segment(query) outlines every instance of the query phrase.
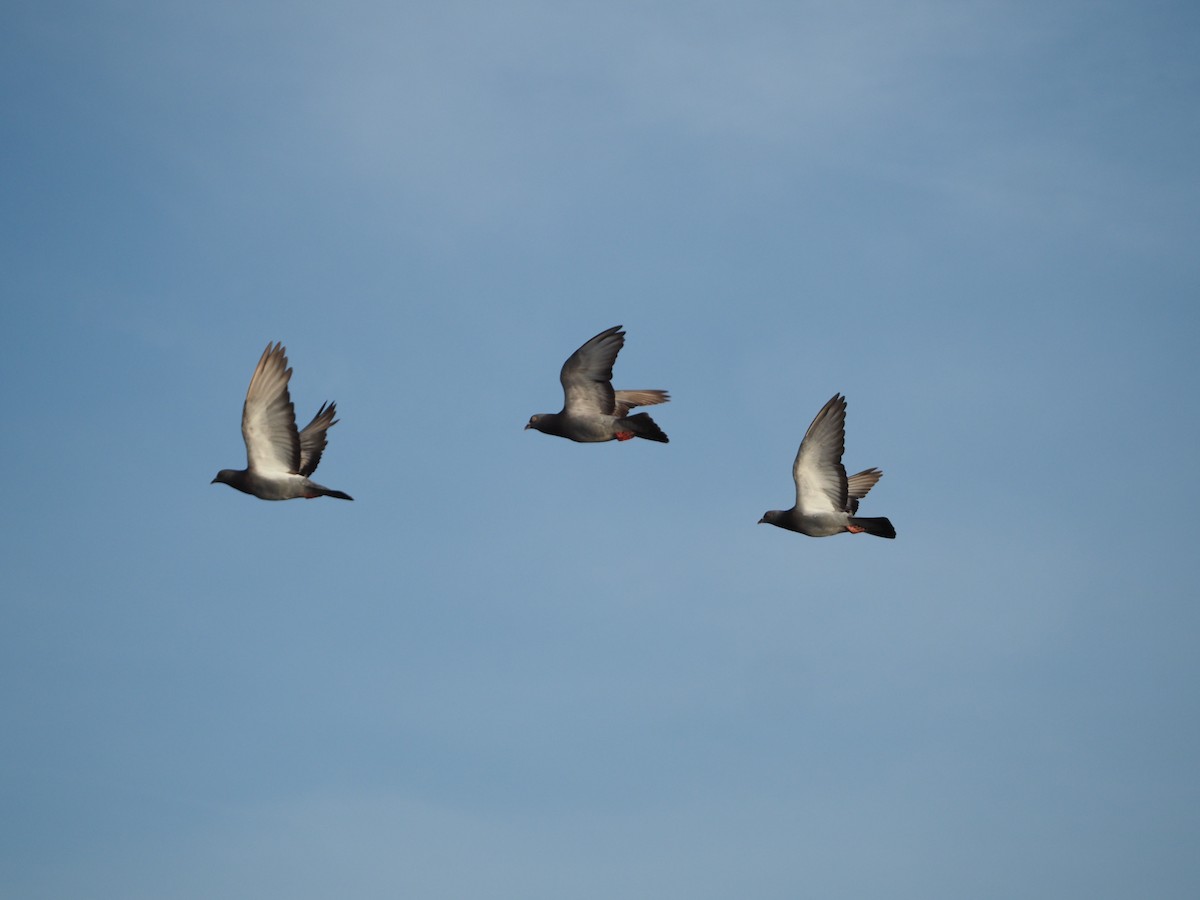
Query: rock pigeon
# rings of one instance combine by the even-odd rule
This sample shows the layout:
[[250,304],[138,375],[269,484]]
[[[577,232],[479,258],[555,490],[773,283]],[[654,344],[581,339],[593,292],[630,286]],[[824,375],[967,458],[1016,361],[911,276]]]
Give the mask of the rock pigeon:
[[264,500],[283,500],[324,496],[353,500],[348,494],[322,486],[307,478],[316,470],[327,442],[326,431],[335,424],[336,403],[323,404],[311,422],[298,434],[288,386],[292,371],[288,366],[285,347],[268,344],[256,368],[248,389],[243,410],[242,431],[247,451],[248,467],[244,470],[222,469],[210,483],[223,483]]
[[896,532],[889,519],[883,517],[869,518],[855,517],[860,502],[883,475],[877,467],[868,469],[847,478],[843,462],[846,400],[836,393],[814,418],[803,439],[794,462],[793,472],[796,488],[796,503],[790,510],[770,510],[758,521],[814,537],[823,537],[843,532],[866,533],[889,539],[896,537]]
[[636,437],[666,443],[668,438],[646,412],[627,417],[629,409],[639,406],[659,404],[670,400],[665,390],[614,390],[611,384],[613,364],[624,342],[625,334],[619,325],[603,331],[585,343],[569,357],[561,369],[560,378],[565,398],[562,412],[533,415],[525,427],[579,442],[625,441]]

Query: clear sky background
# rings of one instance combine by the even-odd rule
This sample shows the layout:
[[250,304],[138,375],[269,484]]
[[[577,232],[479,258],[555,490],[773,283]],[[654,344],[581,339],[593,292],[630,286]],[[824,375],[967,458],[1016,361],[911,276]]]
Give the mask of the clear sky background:
[[[16,898],[957,898],[1193,898],[1200,895],[1200,598],[1196,549],[1200,271],[1200,11],[1190,2],[193,3],[11,3],[0,18],[4,461],[0,675],[0,895]],[[298,417],[335,398],[341,416],[316,478],[357,499],[266,503],[209,482],[219,468],[244,466],[239,412],[255,361],[270,340],[288,345]],[[755,523],[765,510],[792,504],[792,456],[813,414],[838,390],[849,397],[846,466],[886,471],[862,511],[893,518],[897,541],[846,535],[818,541]],[[585,339],[618,322],[629,330],[615,386],[670,389],[673,401],[652,411],[672,442],[578,445],[521,429],[531,413],[560,409],[559,365]]]

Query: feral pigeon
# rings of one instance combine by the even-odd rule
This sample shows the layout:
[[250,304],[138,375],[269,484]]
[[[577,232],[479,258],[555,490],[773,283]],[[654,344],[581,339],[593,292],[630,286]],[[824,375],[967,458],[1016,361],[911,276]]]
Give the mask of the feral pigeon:
[[326,430],[335,424],[336,403],[323,404],[314,418],[302,431],[297,432],[294,410],[288,391],[288,383],[292,373],[286,358],[286,347],[268,344],[256,368],[248,389],[243,410],[242,429],[247,451],[248,467],[244,470],[222,469],[211,483],[223,483],[264,500],[283,500],[324,496],[353,500],[346,493],[325,487],[310,480],[308,476],[316,470],[326,445]]
[[816,416],[805,434],[794,462],[793,472],[796,488],[796,503],[790,510],[770,510],[758,521],[814,537],[823,537],[843,532],[866,533],[885,538],[896,538],[896,532],[889,519],[855,517],[860,502],[883,475],[878,468],[867,469],[848,478],[843,463],[846,400],[836,393]]
[[669,394],[663,390],[614,390],[611,383],[613,364],[624,342],[625,334],[618,325],[601,332],[576,350],[563,365],[560,376],[565,398],[562,412],[533,415],[525,427],[579,442],[625,441],[636,437],[666,443],[668,438],[646,412],[627,416],[631,408],[669,401]]

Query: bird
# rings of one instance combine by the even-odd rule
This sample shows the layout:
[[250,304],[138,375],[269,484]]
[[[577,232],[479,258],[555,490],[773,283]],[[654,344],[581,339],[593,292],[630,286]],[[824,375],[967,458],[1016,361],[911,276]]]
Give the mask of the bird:
[[802,440],[793,465],[793,475],[796,487],[796,501],[792,509],[767,511],[759,521],[813,537],[823,537],[845,532],[870,534],[878,537],[894,539],[897,531],[886,517],[856,517],[859,502],[882,477],[883,471],[872,467],[847,478],[842,460],[844,449],[846,400],[840,393],[834,395],[814,418]]
[[222,483],[264,500],[283,500],[326,496],[346,500],[354,500],[347,494],[313,482],[309,477],[317,467],[327,443],[326,431],[336,423],[336,402],[323,403],[312,421],[301,431],[297,432],[294,407],[289,395],[288,383],[293,371],[288,365],[285,347],[279,342],[267,345],[252,376],[243,409],[242,431],[247,453],[248,467],[243,470],[221,469],[211,483]]
[[613,364],[624,342],[623,326],[617,325],[602,331],[578,348],[565,362],[559,375],[564,393],[564,407],[560,413],[534,414],[524,428],[580,442],[626,441],[636,437],[668,444],[668,438],[647,413],[627,415],[631,408],[667,402],[670,398],[666,390],[614,390],[611,384]]

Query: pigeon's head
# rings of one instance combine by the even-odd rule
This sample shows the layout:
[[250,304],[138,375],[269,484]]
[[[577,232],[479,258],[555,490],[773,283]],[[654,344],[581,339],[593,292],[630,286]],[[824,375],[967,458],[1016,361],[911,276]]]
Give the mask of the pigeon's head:
[[533,429],[546,434],[560,436],[570,436],[564,435],[561,422],[561,415],[556,413],[546,413],[544,414],[536,414],[531,417],[525,427],[525,430]]
[[757,524],[767,524],[780,525],[785,515],[785,511],[777,510],[771,510],[764,513]]
[[219,471],[209,484],[221,483],[228,484],[235,487],[243,473],[240,470],[224,469]]

